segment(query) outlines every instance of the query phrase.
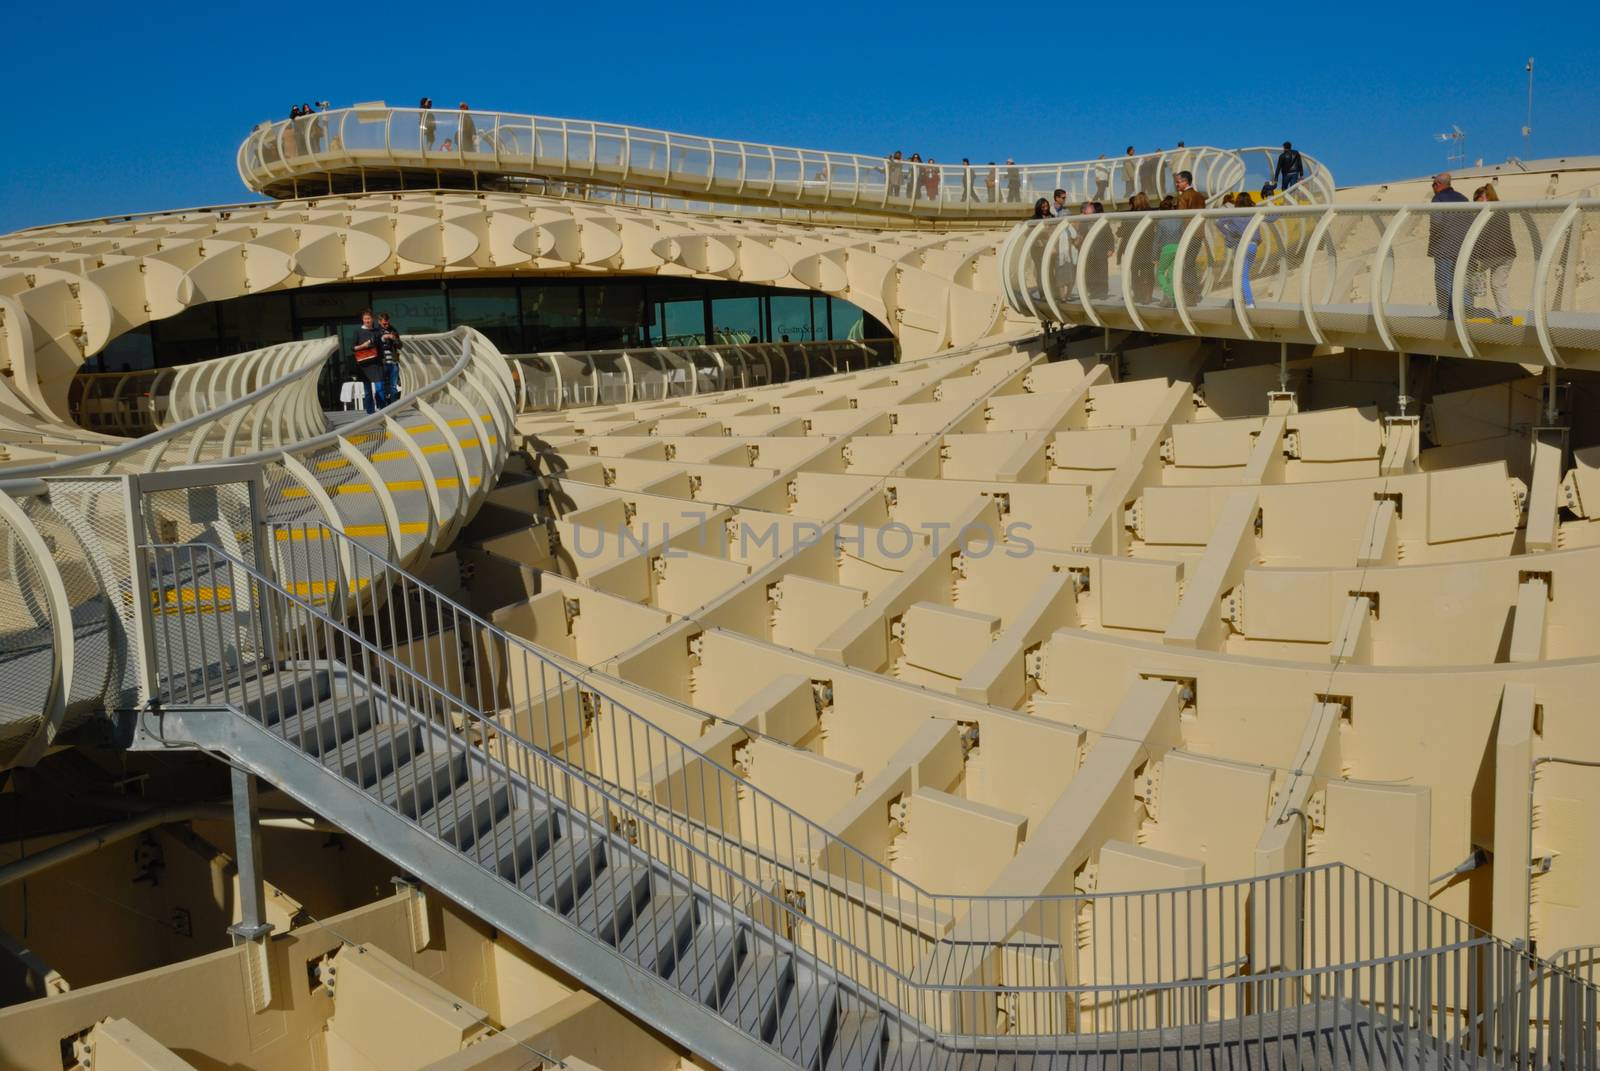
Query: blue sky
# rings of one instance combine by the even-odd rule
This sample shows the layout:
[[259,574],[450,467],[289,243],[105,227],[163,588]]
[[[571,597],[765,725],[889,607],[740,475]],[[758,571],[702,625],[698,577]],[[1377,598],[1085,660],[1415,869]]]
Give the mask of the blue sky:
[[1468,133],[1467,154],[1493,163],[1522,152],[1527,56],[1536,57],[1534,156],[1600,153],[1600,13],[1590,5],[1562,5],[1560,14],[1528,14],[1514,5],[1293,3],[1145,8],[1133,19],[1083,5],[883,4],[852,12],[843,4],[539,4],[512,13],[505,5],[260,5],[245,13],[222,5],[89,3],[21,3],[7,14],[10,108],[0,147],[0,232],[70,219],[252,199],[233,168],[236,146],[257,120],[284,117],[294,102],[383,100],[411,106],[425,92],[442,104],[596,119],[808,147],[869,152],[901,149],[946,161],[1015,158],[1022,162],[1069,161],[1138,146],[1273,144],[1287,138],[1328,163],[1341,184],[1413,176],[1444,166],[1446,150],[1432,136],[1456,123]]

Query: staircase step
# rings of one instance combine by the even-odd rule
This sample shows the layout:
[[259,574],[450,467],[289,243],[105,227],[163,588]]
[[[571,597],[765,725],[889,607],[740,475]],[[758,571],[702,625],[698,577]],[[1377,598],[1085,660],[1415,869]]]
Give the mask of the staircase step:
[[493,827],[480,838],[473,852],[480,866],[495,872],[505,880],[514,881],[532,871],[536,860],[548,851],[556,836],[555,820],[548,809],[536,804],[531,808],[517,807],[495,822]]
[[397,766],[407,762],[421,751],[423,734],[420,726],[380,724],[357,734],[334,751],[325,752],[320,761],[326,766],[337,771],[347,779],[365,788],[392,774]]
[[683,949],[669,978],[678,988],[708,1006],[719,1007],[733,984],[734,977],[747,949],[745,932],[729,918],[705,911],[707,917],[702,919],[689,944]]
[[827,1056],[822,1066],[825,1071],[879,1071],[884,1067],[886,1044],[884,1020],[878,1011],[869,1009],[854,1009],[841,1012]]
[[793,960],[786,954],[776,954],[759,938],[750,938],[754,946],[752,954],[745,957],[738,970],[732,990],[724,1000],[721,1009],[722,1014],[747,1032],[769,1040],[776,1031],[777,1012],[793,983]]
[[816,1068],[826,1042],[832,1038],[838,1022],[839,1002],[839,988],[811,970],[798,976],[779,1014],[773,1044],[784,1055],[804,1068]]
[[368,729],[375,723],[374,704],[365,700],[353,700],[345,695],[321,698],[268,723],[276,732],[312,756],[325,755],[339,744]]
[[613,844],[608,849],[609,864],[594,880],[587,891],[579,898],[569,919],[586,932],[613,946],[629,932],[637,911],[649,897],[650,873],[648,867],[627,860]]
[[[491,784],[488,780],[470,779],[455,787],[446,797],[418,815],[417,821],[426,830],[437,833],[444,840],[463,850],[476,843],[481,835],[509,813],[511,797],[504,781]],[[510,847],[503,842],[501,847]]]
[[699,914],[697,903],[691,894],[678,891],[659,879],[653,883],[649,900],[637,913],[634,924],[616,947],[621,954],[660,975],[667,976],[677,964],[678,955],[691,940]]
[[369,789],[387,805],[414,820],[438,801],[452,794],[466,779],[466,758],[458,753],[428,752],[404,764]]
[[306,710],[327,693],[330,675],[324,667],[314,670],[302,664],[283,671],[269,670],[239,688],[237,699],[241,710],[250,719],[266,726],[275,725],[283,718]]
[[596,876],[606,865],[604,844],[585,831],[564,832],[532,870],[525,874],[519,883],[520,887],[546,905],[564,914],[570,912],[575,901],[585,893]]

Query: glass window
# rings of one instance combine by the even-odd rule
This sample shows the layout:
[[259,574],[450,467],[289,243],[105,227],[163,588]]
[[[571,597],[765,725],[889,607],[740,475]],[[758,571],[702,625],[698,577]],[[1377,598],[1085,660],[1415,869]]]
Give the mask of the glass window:
[[586,284],[585,306],[587,311],[587,346],[593,349],[621,348],[640,344],[646,337],[644,310],[644,286],[635,280]]
[[403,289],[397,288],[374,291],[374,312],[388,312],[392,322],[403,335],[446,332],[450,327],[446,295],[442,289]]
[[715,298],[712,302],[712,321],[715,340],[719,342],[741,343],[761,339],[760,299],[756,297],[738,297],[734,298]]
[[187,309],[176,316],[153,323],[156,353],[160,364],[167,365],[184,364],[208,359],[221,355],[216,305],[209,303]]
[[360,313],[371,305],[371,294],[367,288],[350,289],[336,288],[295,292],[293,296],[294,311],[297,318],[313,320],[347,320],[353,323],[359,321]]
[[649,339],[653,345],[667,346],[701,345],[705,340],[705,295],[707,284],[698,280],[669,278],[651,279],[648,295],[652,303]]
[[839,299],[830,299],[832,304],[831,337],[835,339],[861,339],[865,328],[863,311],[850,303]]
[[111,372],[146,369],[154,366],[154,348],[150,325],[145,325],[114,338],[95,358],[86,363],[85,370]]
[[[807,341],[816,337],[812,311],[813,299],[810,295],[776,295],[770,298],[771,315],[770,320],[772,341],[780,341],[786,336],[791,341]],[[823,328],[825,333],[826,321],[824,312]]]
[[258,349],[290,341],[294,336],[289,294],[277,293],[246,296],[220,303],[222,345],[228,352],[241,352]]
[[521,336],[516,292],[512,286],[499,287],[453,287],[449,292],[449,306],[452,325],[466,325],[478,329],[503,351],[515,352],[520,346]]
[[521,288],[521,304],[525,335],[522,350],[526,352],[584,349],[583,332],[583,290],[577,285],[526,285]]

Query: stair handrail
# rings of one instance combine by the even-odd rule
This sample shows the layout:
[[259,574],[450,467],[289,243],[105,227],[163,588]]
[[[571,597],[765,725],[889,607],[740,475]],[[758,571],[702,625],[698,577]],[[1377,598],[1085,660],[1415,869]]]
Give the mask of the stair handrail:
[[[959,977],[930,980],[924,973],[910,974],[873,952],[869,941],[865,947],[851,935],[845,935],[795,904],[781,884],[777,892],[741,869],[730,867],[693,839],[637,806],[612,786],[595,780],[586,768],[576,765],[512,733],[470,701],[435,682],[358,631],[333,618],[320,607],[299,598],[264,573],[208,544],[148,544],[156,578],[150,601],[169,625],[172,616],[195,618],[200,623],[218,623],[218,641],[226,639],[220,623],[233,608],[241,579],[253,588],[251,625],[256,643],[246,645],[239,637],[239,618],[232,619],[237,656],[230,662],[219,642],[219,661],[193,668],[185,657],[183,676],[170,672],[153,722],[159,734],[160,711],[191,707],[212,711],[224,706],[238,716],[247,717],[250,684],[256,684],[258,709],[265,712],[269,694],[259,672],[252,678],[246,667],[262,668],[264,663],[305,666],[305,660],[281,657],[289,653],[278,645],[287,642],[296,655],[311,653],[313,668],[322,647],[328,648],[323,657],[332,659],[336,650],[349,674],[359,673],[368,688],[369,701],[384,701],[392,717],[396,710],[397,684],[407,687],[397,695],[409,720],[421,720],[420,730],[445,736],[448,756],[454,735],[466,761],[501,771],[509,793],[519,787],[526,793],[540,787],[556,807],[566,806],[570,827],[572,813],[582,813],[584,823],[592,823],[603,814],[610,837],[626,836],[647,858],[651,866],[665,871],[670,880],[708,898],[709,903],[742,910],[746,925],[769,928],[772,948],[798,956],[810,955],[812,967],[865,987],[874,1000],[883,1001],[882,982],[893,982],[898,988],[884,1009],[921,1034],[1023,1037],[1008,1030],[988,1029],[982,1016],[970,1022],[971,1012],[958,995],[1047,994],[1054,999],[1094,994],[1114,1000],[1121,996],[1189,992],[1213,993],[1231,986],[1238,991],[1240,1015],[1244,1013],[1244,989],[1276,1006],[1281,998],[1283,1008],[1297,1007],[1325,990],[1315,979],[1350,974],[1353,984],[1361,979],[1359,972],[1387,968],[1413,963],[1430,964],[1436,961],[1453,971],[1463,965],[1458,958],[1442,959],[1475,949],[1512,953],[1514,964],[1530,958],[1522,950],[1501,948],[1502,943],[1460,919],[1452,920],[1457,935],[1444,943],[1356,957],[1323,966],[1302,966],[1285,961],[1260,972],[1216,980],[1203,970],[1200,975],[1152,980],[1143,977],[1084,982],[1051,981],[1047,984],[995,983],[980,972],[964,971]],[[1280,874],[1216,885],[1265,889],[1270,902],[1275,887],[1282,887],[1285,901],[1305,882],[1320,876],[1354,877],[1359,883],[1352,906],[1341,898],[1338,903],[1341,914],[1350,906],[1360,907],[1363,888],[1374,913],[1382,906],[1384,929],[1390,924],[1388,898],[1397,892],[1341,863],[1323,863]],[[496,825],[493,860],[486,862],[476,839],[461,850],[454,837],[446,839],[435,809],[435,828],[431,833],[420,819],[411,817],[368,789],[329,768],[329,772],[378,804],[395,811],[415,828],[459,852],[471,851],[479,864],[521,887],[513,848],[510,878],[499,868],[503,854]],[[675,864],[674,852],[705,866],[707,875],[718,874],[740,892],[739,900],[697,876],[695,867]],[[1136,903],[1141,919],[1146,914],[1148,891],[1073,896],[1073,900],[1093,902],[1119,899]],[[551,772],[542,787],[531,770],[514,771],[506,753],[511,746]],[[298,628],[291,626],[290,615],[299,615],[308,628],[314,623],[322,630],[317,642],[300,648]],[[302,726],[300,751],[326,768],[323,753],[326,748],[320,727],[313,729],[317,753],[304,752],[305,731]],[[1577,1029],[1593,1030],[1594,987],[1588,985],[1587,1018],[1580,1016]],[[1073,1007],[1096,1022],[1103,1002],[1084,1007],[1080,999],[1073,999]],[[1474,987],[1470,987],[1466,1009],[1452,1009],[1449,1022],[1456,1025],[1458,1011],[1465,1010],[1468,1022],[1477,1022],[1471,1014]],[[808,954],[794,930],[810,926],[812,947]],[[835,959],[823,958],[817,937],[829,939]],[[335,757],[341,768],[346,766],[342,740],[335,738]],[[281,706],[278,735],[288,744],[289,733]],[[1395,998],[1392,983],[1385,983],[1383,1006],[1390,1006]],[[569,786],[579,785],[585,794],[581,812]],[[748,909],[751,903],[765,905],[767,923]],[[1012,943],[1005,936],[987,946],[994,953]],[[1567,977],[1562,983],[1585,993],[1585,983]],[[1374,972],[1371,991],[1365,999],[1378,1004],[1378,989]],[[853,972],[847,972],[838,957],[840,950],[848,953]],[[1158,1015],[1156,1026],[1187,1025],[1181,1015],[1170,1025]],[[643,846],[656,843],[658,839],[672,849],[666,853]],[[178,621],[187,656],[187,621]],[[197,667],[202,692],[197,701],[193,692]],[[1487,1045],[1474,1030],[1469,1044]],[[558,779],[569,787],[565,796],[556,792]],[[1444,1019],[1440,1019],[1439,1040],[1446,1043]],[[1381,905],[1374,899],[1374,890],[1383,890],[1385,898]],[[205,558],[205,569],[195,566],[196,552]],[[355,742],[357,768],[361,761],[358,735]],[[1418,977],[1427,977],[1435,968],[1426,965]],[[1526,1024],[1518,1024],[1515,1035],[1526,1035]],[[1455,1041],[1462,1044],[1467,1033],[1458,1030]],[[165,637],[169,657],[173,643],[169,633]],[[1332,911],[1335,902],[1325,898],[1324,909]],[[494,754],[494,742],[500,741],[499,759]],[[1192,898],[1196,889],[1177,890]],[[416,702],[419,695],[428,700],[421,708]],[[863,962],[871,972],[860,978]],[[1359,988],[1350,989],[1352,996],[1360,1000]],[[179,564],[180,555],[187,559],[187,569]],[[468,805],[476,813],[476,796]],[[360,654],[359,671],[352,655]],[[1570,1021],[1562,1022],[1565,1029],[1574,1029]],[[264,719],[258,724],[270,733]],[[335,699],[334,722],[339,717]],[[511,836],[516,841],[515,818]],[[320,708],[314,725],[320,726]],[[194,586],[186,595],[185,583]],[[281,704],[282,691],[274,693]],[[1417,925],[1413,903],[1413,928]],[[221,693],[212,687],[214,678]],[[493,796],[493,781],[487,789]],[[953,994],[959,1003],[950,1004]],[[601,804],[597,814],[595,799]]]
[[[1092,891],[1018,896],[999,894],[950,894],[929,890],[850,844],[812,819],[748,781],[742,775],[616,698],[606,685],[632,686],[595,668],[563,662],[527,640],[505,630],[447,596],[431,584],[378,558],[367,547],[352,546],[358,564],[355,574],[366,587],[400,584],[402,591],[413,588],[446,607],[458,621],[463,619],[500,643],[523,653],[556,675],[594,692],[627,722],[629,735],[638,732],[662,738],[664,755],[667,746],[678,748],[680,756],[692,756],[696,764],[740,786],[762,800],[763,806],[822,842],[825,852],[839,852],[892,880],[896,888],[927,899],[930,903],[1000,905],[1012,909],[1011,914],[1024,914],[1027,907],[1048,902],[1081,904],[1130,894]],[[1384,881],[1350,870],[1383,891],[1385,896],[1399,897],[1412,910],[1422,910],[1433,924],[1468,927],[1466,932],[1487,938],[1503,951],[1523,953],[1496,936]],[[1189,894],[1248,885],[1259,879],[1241,878],[1141,890],[1136,895],[1154,896]],[[584,778],[598,781],[614,792],[640,800],[638,806],[663,811],[661,803],[643,796],[639,783],[630,785],[583,766]],[[687,716],[723,722],[727,720],[656,694],[656,699],[682,708]],[[543,753],[548,751],[500,723],[495,723],[518,744]],[[771,866],[800,871],[776,856],[758,851],[750,852]],[[726,833],[702,822],[696,828],[708,836],[724,837]],[[1310,865],[1287,873],[1311,874],[1333,864]],[[961,911],[931,912],[934,917],[961,918]],[[751,738],[763,736],[759,731],[739,726]],[[333,543],[349,539],[338,533],[330,533]],[[792,744],[770,737],[763,738],[789,748]],[[667,809],[676,821],[686,817]],[[1005,916],[1004,911],[987,911],[988,915]],[[878,888],[887,888],[880,877]]]

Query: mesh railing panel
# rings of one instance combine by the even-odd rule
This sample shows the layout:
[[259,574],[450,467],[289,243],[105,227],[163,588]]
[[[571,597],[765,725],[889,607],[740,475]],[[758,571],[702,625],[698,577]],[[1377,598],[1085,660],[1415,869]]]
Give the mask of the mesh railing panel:
[[[1007,301],[1018,312],[1052,321],[1128,326],[1123,282],[1145,328],[1235,338],[1256,338],[1524,362],[1577,363],[1600,359],[1600,283],[1583,267],[1600,249],[1594,200],[1525,203],[1297,206],[1271,201],[1246,207],[1069,217],[1025,222],[1006,240],[1001,257]],[[1179,315],[1164,312],[1168,300],[1176,300]],[[1082,294],[1074,292],[1074,274],[1083,276]]]
[[54,644],[49,605],[42,574],[29,549],[9,524],[0,523],[0,679],[5,683],[0,689],[0,763],[6,763],[44,724],[52,673],[52,651]]
[[1543,307],[1553,348],[1560,359],[1570,361],[1578,359],[1580,354],[1600,353],[1600,326],[1594,311],[1600,308],[1600,273],[1593,267],[1600,262],[1600,205],[1585,202],[1553,245],[1551,265],[1545,279]]
[[106,595],[110,613],[107,618],[111,648],[111,662],[105,691],[99,701],[109,709],[133,709],[141,699],[137,660],[133,653],[136,633],[133,570],[129,554],[129,540],[124,485],[117,479],[78,479],[51,481],[49,504],[74,531],[94,568],[97,582]]
[[72,618],[74,641],[74,662],[66,699],[66,717],[60,728],[68,731],[102,708],[114,670],[120,667],[119,637],[120,625],[100,576],[81,537],[53,505],[42,497],[30,496],[20,502],[26,515],[51,552],[54,566],[64,585]]

